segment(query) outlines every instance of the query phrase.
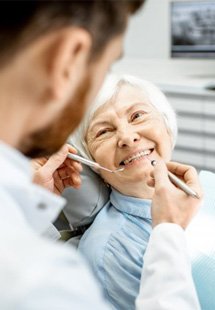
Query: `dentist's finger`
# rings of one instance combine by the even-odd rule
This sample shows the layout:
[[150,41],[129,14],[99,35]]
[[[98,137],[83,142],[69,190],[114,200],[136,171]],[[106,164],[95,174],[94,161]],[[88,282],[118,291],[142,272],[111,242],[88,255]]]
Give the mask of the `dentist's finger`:
[[182,164],[175,162],[168,162],[167,165],[168,170],[180,178],[191,188],[196,192],[197,192],[200,197],[203,195],[202,189],[198,176],[198,174],[195,168],[191,166]]

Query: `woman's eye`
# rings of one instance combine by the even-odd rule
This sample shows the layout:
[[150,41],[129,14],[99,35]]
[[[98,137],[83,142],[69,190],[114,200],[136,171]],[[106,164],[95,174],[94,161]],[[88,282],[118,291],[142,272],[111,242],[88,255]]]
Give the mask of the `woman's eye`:
[[133,121],[137,119],[140,119],[142,117],[144,117],[142,116],[146,113],[143,111],[140,111],[133,113],[131,117],[131,121]]
[[105,134],[111,130],[108,129],[104,129],[100,130],[96,135],[96,138],[101,136]]

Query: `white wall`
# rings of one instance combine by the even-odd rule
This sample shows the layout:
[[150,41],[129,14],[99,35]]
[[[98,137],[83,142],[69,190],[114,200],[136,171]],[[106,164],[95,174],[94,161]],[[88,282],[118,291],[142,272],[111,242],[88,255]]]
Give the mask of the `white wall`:
[[[138,59],[140,62],[140,68],[137,70],[145,70],[147,76],[150,70],[150,75],[157,71],[162,76],[170,74],[171,76],[175,74],[183,75],[193,77],[193,76],[209,80],[215,81],[215,60],[170,59],[170,34],[169,5],[171,0],[147,0],[142,10],[135,16],[131,19],[125,41],[125,56],[123,61],[116,66],[117,69],[122,67],[125,68],[125,62],[126,64],[126,70],[131,69],[133,59],[138,68]],[[181,0],[185,2],[190,0]]]
[[131,58],[131,57],[146,58],[152,58],[167,59],[169,56],[169,27],[168,8],[169,0],[147,0],[143,8],[138,14],[131,19],[126,38],[125,47],[125,56]]

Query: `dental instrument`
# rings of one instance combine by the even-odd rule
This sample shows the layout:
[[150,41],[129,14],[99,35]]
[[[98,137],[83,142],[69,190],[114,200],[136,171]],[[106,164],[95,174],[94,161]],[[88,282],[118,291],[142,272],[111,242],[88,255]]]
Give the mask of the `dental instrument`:
[[[180,179],[172,173],[169,170],[168,172],[168,176],[172,183],[178,187],[182,190],[187,194],[195,198],[200,199],[199,195],[187,185]],[[156,160],[152,160],[147,157],[147,158],[151,163],[152,166],[155,166],[157,164]]]
[[113,170],[106,168],[95,162],[84,158],[78,155],[70,153],[68,153],[67,157],[81,163],[86,165],[89,166],[93,167],[97,169],[101,169],[107,171],[111,173],[115,173],[120,172],[124,170],[124,168],[120,168]]

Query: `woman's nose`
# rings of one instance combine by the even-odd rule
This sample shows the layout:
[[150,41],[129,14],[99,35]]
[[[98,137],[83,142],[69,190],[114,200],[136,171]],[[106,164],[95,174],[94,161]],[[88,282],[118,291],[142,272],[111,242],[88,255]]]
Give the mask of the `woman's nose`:
[[134,146],[132,145],[136,143],[140,140],[139,134],[135,132],[132,132],[128,130],[126,130],[124,131],[119,134],[118,143],[118,147],[122,148]]

